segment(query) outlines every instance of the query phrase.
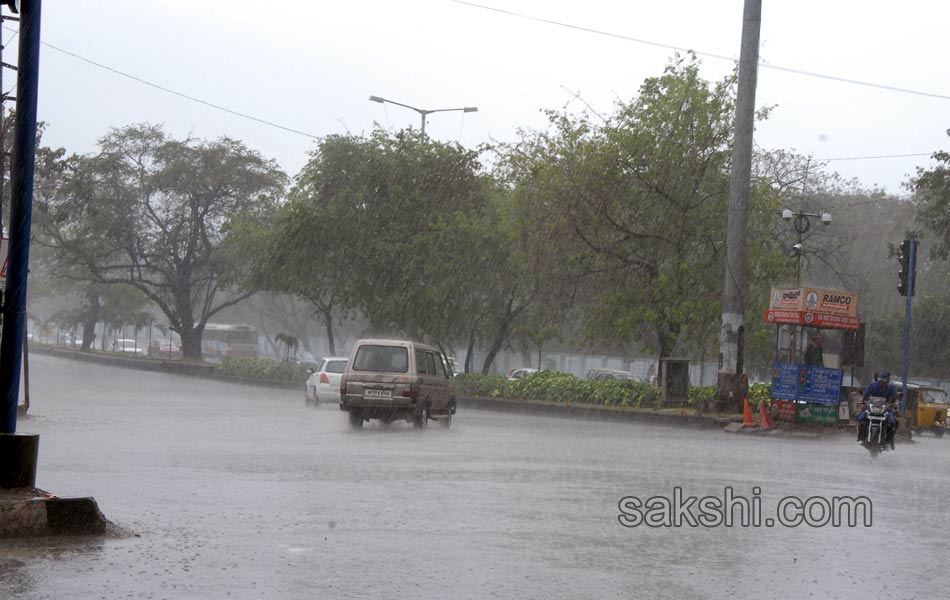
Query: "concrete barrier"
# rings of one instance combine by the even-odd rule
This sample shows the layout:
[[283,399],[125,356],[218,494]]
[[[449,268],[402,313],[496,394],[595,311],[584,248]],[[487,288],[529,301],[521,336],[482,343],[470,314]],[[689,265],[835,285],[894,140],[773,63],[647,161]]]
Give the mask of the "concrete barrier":
[[201,377],[241,384],[281,389],[298,389],[303,392],[306,382],[284,382],[225,376],[216,373],[216,365],[204,363],[195,363],[178,360],[143,357],[129,357],[96,352],[83,352],[78,350],[47,346],[32,345],[29,351],[33,352],[112,366],[180,375]]
[[59,498],[31,488],[23,488],[0,495],[0,538],[21,537],[37,537],[67,535],[100,535],[106,533],[109,524],[100,511],[94,497],[76,498]]
[[469,397],[461,397],[456,400],[460,406],[479,409],[533,415],[542,415],[566,418],[634,422],[699,429],[721,429],[730,422],[730,418],[723,417],[688,415],[640,409],[622,409],[618,407],[597,405],[581,405],[529,400],[516,400],[501,398]]

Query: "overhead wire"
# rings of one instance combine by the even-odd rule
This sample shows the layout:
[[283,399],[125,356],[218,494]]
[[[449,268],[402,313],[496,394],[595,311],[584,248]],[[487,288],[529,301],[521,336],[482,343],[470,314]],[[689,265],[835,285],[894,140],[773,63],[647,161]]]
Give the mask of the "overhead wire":
[[[51,49],[91,65],[156,89],[225,113],[316,140],[321,139],[317,135],[239,111],[178,91],[104,64],[42,40],[41,44]],[[575,25],[478,4],[464,0],[448,0],[451,2],[522,18],[648,45],[681,51],[687,50],[678,46],[651,41]],[[946,99],[950,97],[843,78],[812,73],[763,63],[763,67],[862,85],[877,87],[889,90]],[[818,159],[825,162],[834,161],[877,159],[929,156],[933,153],[904,154],[846,157],[837,157]],[[703,51],[694,51],[697,55],[733,61],[731,57]],[[7,45],[19,34],[18,30],[6,26],[2,27],[12,34],[3,45]],[[391,127],[388,112],[384,107],[384,113],[388,127]]]
[[895,158],[930,156],[934,153],[932,152],[925,153],[894,154],[888,155],[862,156],[848,157],[842,157],[820,158],[815,160],[823,162],[839,161],[860,160]]
[[[447,0],[450,2],[475,8],[533,21],[636,43],[673,50],[680,52],[692,52],[699,56],[735,62],[735,57],[668,44],[573,24],[565,22],[480,4],[466,0]],[[759,66],[763,68],[845,83],[946,100],[950,100],[950,95],[940,94],[838,76],[819,73],[796,68],[784,67],[765,62],[759,61]]]
[[110,72],[156,89],[206,106],[236,116],[316,140],[320,139],[319,136],[297,129],[219,105],[147,80],[98,62],[44,41],[40,41],[42,45],[56,51]]

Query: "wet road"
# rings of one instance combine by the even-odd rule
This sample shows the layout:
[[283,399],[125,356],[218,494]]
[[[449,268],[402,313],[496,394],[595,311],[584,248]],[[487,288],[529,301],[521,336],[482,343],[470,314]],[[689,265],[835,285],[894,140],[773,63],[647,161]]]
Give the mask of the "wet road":
[[[140,536],[97,540],[0,541],[0,597],[24,598],[710,598],[947,598],[950,563],[950,440],[928,438],[872,461],[855,442],[755,438],[617,423],[585,422],[460,410],[451,430],[416,431],[407,425],[351,431],[337,407],[305,408],[302,394],[98,366],[37,355],[32,359],[34,408],[18,429],[41,434],[38,486],[62,495],[94,495],[108,519]],[[874,504],[872,527],[624,528],[618,521],[618,501],[625,496],[671,495],[675,485],[689,495],[719,494],[729,485],[745,496],[760,486],[763,512],[769,514],[781,496],[868,496]]]

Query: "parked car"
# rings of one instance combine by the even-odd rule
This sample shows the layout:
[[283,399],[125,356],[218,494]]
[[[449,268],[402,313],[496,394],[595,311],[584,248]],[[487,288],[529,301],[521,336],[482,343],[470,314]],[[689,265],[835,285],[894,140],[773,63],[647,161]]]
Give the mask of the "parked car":
[[444,427],[450,427],[456,409],[455,388],[445,358],[439,350],[430,346],[410,341],[365,339],[355,344],[341,382],[340,390],[341,398],[340,409],[348,412],[350,425],[360,429],[365,421],[377,419],[384,423],[390,423],[396,420],[406,420],[423,429],[430,419],[438,420]]
[[345,370],[348,359],[341,357],[328,357],[320,360],[316,367],[311,373],[306,383],[305,400],[306,405],[316,405],[322,402],[340,402],[340,389],[341,377]]
[[120,339],[122,338],[113,340],[113,346],[112,350],[116,352],[139,355],[145,355],[145,349],[140,345],[138,345],[137,341],[133,339]]
[[451,376],[454,377],[458,375],[462,372],[462,368],[458,364],[456,358],[452,357],[446,357],[447,363],[450,370]]
[[508,380],[515,380],[520,379],[530,374],[539,372],[539,370],[534,368],[517,368],[509,370],[506,376]]
[[319,362],[311,352],[304,350],[300,350],[295,353],[292,358],[295,364],[311,366],[315,368],[319,366]]
[[596,380],[612,380],[635,381],[642,381],[629,372],[615,369],[597,368],[588,370],[587,379]]
[[182,352],[180,347],[171,340],[158,338],[160,339],[153,339],[149,348],[149,355],[156,358],[178,359],[182,358]]

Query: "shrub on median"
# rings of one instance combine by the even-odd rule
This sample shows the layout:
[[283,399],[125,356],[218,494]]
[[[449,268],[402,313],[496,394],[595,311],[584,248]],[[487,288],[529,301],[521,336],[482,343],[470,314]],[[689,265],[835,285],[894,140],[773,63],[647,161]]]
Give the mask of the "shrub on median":
[[500,376],[488,376],[473,374],[461,374],[456,379],[456,390],[460,396],[501,397],[515,399],[541,400],[568,403],[584,403],[631,407],[658,407],[661,401],[659,390],[647,384],[633,381],[613,380],[597,381],[578,378],[570,374],[554,371],[541,371],[513,381]]
[[298,382],[302,384],[306,381],[309,375],[306,366],[273,360],[244,357],[240,358],[226,358],[216,369],[216,373],[220,376],[284,382]]

